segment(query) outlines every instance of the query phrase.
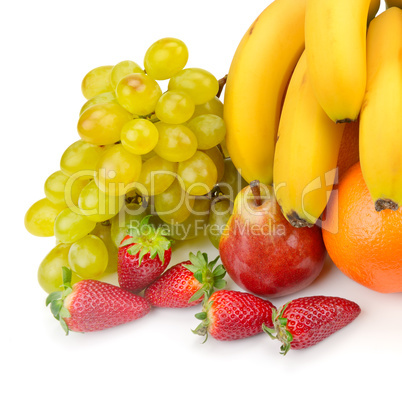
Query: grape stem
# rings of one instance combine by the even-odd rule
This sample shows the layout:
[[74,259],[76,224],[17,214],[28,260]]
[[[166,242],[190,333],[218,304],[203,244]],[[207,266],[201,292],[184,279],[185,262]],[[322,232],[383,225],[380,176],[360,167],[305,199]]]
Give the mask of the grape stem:
[[219,98],[222,92],[227,80],[227,76],[228,76],[227,74],[217,82],[219,83],[219,88],[216,96]]
[[[154,112],[151,113],[147,115],[138,116],[139,119],[140,118],[145,119],[151,121],[149,122],[155,123],[160,121],[156,116]],[[137,117],[133,117],[136,118],[137,118]]]
[[261,195],[260,188],[260,182],[257,180],[253,180],[255,181],[250,182],[250,187],[254,197],[254,202],[257,207],[262,205]]
[[125,203],[128,204],[134,203],[140,205],[142,204],[143,200],[141,196],[137,193],[134,193],[136,194],[132,196],[128,196],[126,193],[125,199]]

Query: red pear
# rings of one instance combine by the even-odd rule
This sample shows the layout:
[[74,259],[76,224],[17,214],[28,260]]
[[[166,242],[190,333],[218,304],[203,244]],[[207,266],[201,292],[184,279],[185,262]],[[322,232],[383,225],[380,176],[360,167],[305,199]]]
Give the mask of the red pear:
[[266,297],[277,297],[287,295],[298,291],[310,285],[322,270],[326,253],[321,231],[317,225],[310,228],[295,228],[285,219],[275,198],[273,189],[256,181],[244,188],[236,197],[233,212],[222,234],[219,246],[221,260],[229,275],[238,286],[259,296]]

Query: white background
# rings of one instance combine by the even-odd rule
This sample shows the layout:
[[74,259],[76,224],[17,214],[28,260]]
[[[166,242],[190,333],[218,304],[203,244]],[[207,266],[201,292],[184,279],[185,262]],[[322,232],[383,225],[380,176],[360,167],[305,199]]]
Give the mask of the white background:
[[[85,101],[80,92],[81,79],[93,67],[129,59],[142,63],[144,52],[152,42],[166,36],[175,36],[186,42],[190,52],[189,66],[201,67],[211,71],[219,78],[227,72],[234,52],[244,32],[270,1],[264,0],[242,1],[188,1],[184,0],[156,1],[21,1],[15,0],[2,4],[0,28],[2,46],[1,83],[1,207],[2,215],[1,270],[1,364],[3,371],[0,396],[3,401],[40,400],[78,401],[155,400],[195,401],[202,400],[308,400],[312,401],[396,399],[400,388],[400,362],[402,358],[402,332],[401,294],[379,294],[350,281],[328,260],[320,277],[308,288],[291,297],[321,294],[339,296],[353,300],[361,306],[363,312],[353,323],[311,349],[290,352],[284,357],[279,354],[279,344],[262,335],[235,342],[219,342],[211,338],[205,343],[189,330],[198,324],[194,316],[199,307],[179,310],[155,309],[141,320],[98,333],[65,335],[44,304],[46,295],[37,282],[37,267],[54,244],[54,238],[35,238],[24,230],[23,217],[28,207],[43,196],[43,184],[48,175],[57,170],[61,154],[68,145],[77,140],[76,125],[79,109]],[[174,253],[173,263],[185,259],[189,251],[206,250],[212,259],[218,252],[207,243],[198,241],[180,245]],[[280,307],[288,298],[273,300]]]

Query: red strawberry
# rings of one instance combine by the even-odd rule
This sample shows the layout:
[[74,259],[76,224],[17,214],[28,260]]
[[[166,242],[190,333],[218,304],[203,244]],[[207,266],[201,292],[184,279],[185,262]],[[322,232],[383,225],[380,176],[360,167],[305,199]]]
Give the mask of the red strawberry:
[[215,291],[204,305],[203,312],[196,314],[197,318],[203,320],[202,322],[193,332],[200,335],[208,335],[208,333],[217,340],[234,340],[252,336],[262,332],[262,325],[264,324],[268,327],[273,327],[272,318],[272,312],[275,308],[273,304],[269,301],[245,292],[225,290]]
[[354,320],[360,313],[361,309],[356,303],[339,297],[317,296],[305,297],[296,299],[284,305],[279,312],[275,311],[273,313],[274,330],[264,327],[264,331],[274,339],[278,339],[282,342],[281,353],[285,355],[290,349],[301,349],[309,347],[321,341],[335,332],[339,330]]
[[71,286],[71,276],[72,272],[69,268],[63,267],[63,291],[51,293],[46,300],[46,305],[50,305],[51,310],[55,318],[59,320],[67,335],[69,330],[79,332],[88,332],[101,330],[119,325],[142,317],[150,311],[151,306],[144,298],[133,294],[116,286],[96,280],[83,280]]
[[190,260],[177,264],[169,269],[145,290],[144,296],[152,306],[177,308],[188,307],[201,303],[206,294],[208,299],[214,288],[222,289],[227,283],[223,278],[226,272],[222,265],[215,266],[219,257],[208,263],[208,259],[207,254],[199,252],[195,255],[190,253]]
[[160,275],[161,275],[168,265],[171,258],[171,241],[162,235],[162,228],[155,229],[153,225],[147,224],[151,216],[146,216],[140,223],[139,227],[133,227],[129,229],[129,233],[122,241],[118,253],[118,264],[117,271],[119,284],[121,288],[134,292],[138,292],[144,289]]

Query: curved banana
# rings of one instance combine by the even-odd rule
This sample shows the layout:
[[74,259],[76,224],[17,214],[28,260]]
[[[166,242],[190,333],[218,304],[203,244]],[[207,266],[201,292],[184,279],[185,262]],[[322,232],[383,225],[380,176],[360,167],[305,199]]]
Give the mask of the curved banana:
[[370,25],[367,40],[367,66],[368,76],[366,93],[360,117],[360,158],[363,175],[371,195],[375,203],[376,210],[391,209],[395,210],[402,205],[402,10],[392,6],[373,20]]
[[306,0],[276,0],[264,10],[247,31],[236,50],[228,75],[225,91],[224,106],[224,117],[227,128],[226,142],[228,150],[233,162],[245,180],[249,182],[256,179],[265,184],[272,184],[273,157],[281,108],[287,85],[293,70],[304,48],[304,24]]
[[313,91],[310,77],[307,70],[306,54],[303,53],[292,76],[286,96],[279,125],[279,137],[275,151],[274,166],[274,187],[277,200],[286,219],[295,227],[312,226],[320,216],[325,208],[337,176],[337,167],[338,153],[345,124],[336,124],[328,117],[317,101]]
[[370,0],[307,0],[305,27],[305,35],[307,64],[314,92],[321,106],[332,120],[336,122],[346,122],[356,120],[360,111],[365,91],[366,81],[366,39],[367,23]]

